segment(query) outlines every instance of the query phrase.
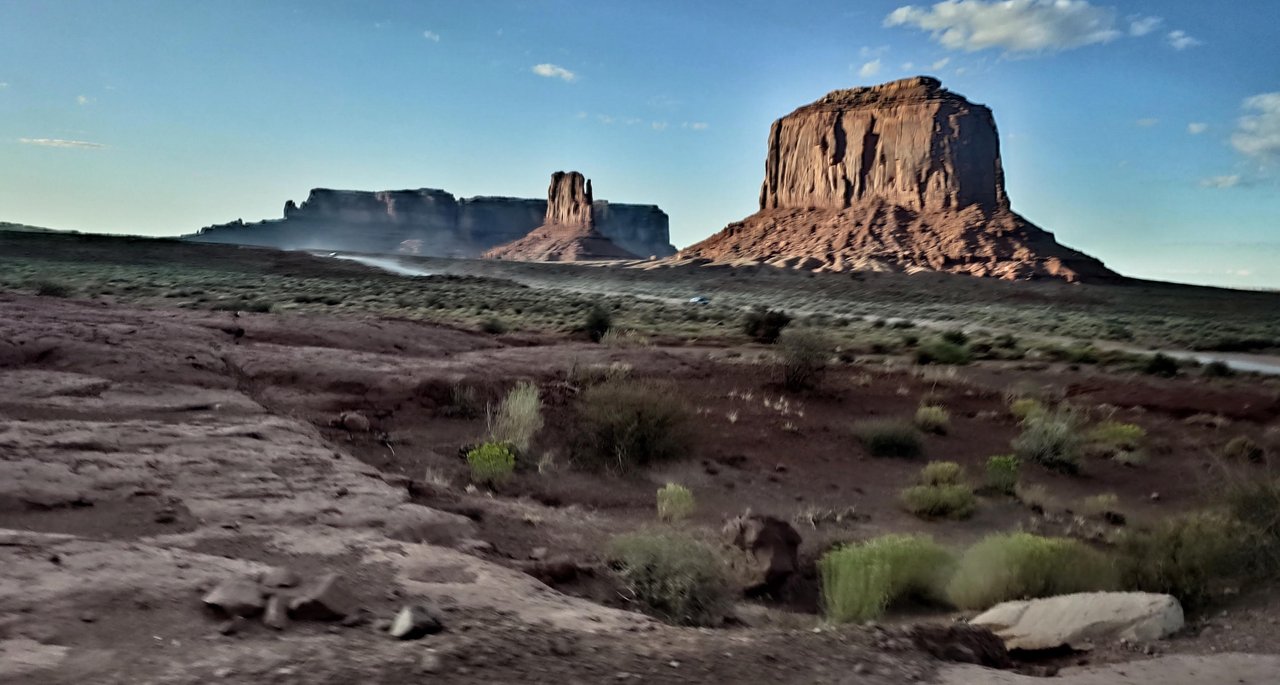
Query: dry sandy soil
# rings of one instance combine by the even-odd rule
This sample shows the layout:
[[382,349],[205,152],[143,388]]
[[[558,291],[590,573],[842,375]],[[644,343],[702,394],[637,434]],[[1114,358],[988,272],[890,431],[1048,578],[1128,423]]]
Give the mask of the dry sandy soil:
[[[1017,526],[1060,532],[1073,517],[1037,515],[1011,499],[985,498],[976,516],[965,522],[922,522],[901,510],[896,497],[920,464],[869,457],[848,432],[855,418],[909,415],[927,393],[950,407],[950,433],[928,438],[928,456],[956,460],[976,471],[988,455],[1006,452],[1017,427],[1004,409],[1003,390],[1016,382],[1046,386],[1082,405],[1109,405],[1153,436],[1151,463],[1138,470],[1099,459],[1082,479],[1031,471],[1066,506],[1089,493],[1115,492],[1133,521],[1151,520],[1193,507],[1204,499],[1209,453],[1235,434],[1261,435],[1280,415],[1275,388],[1250,378],[1165,380],[1058,366],[984,362],[955,373],[923,376],[906,367],[849,363],[836,368],[819,390],[802,396],[781,393],[764,347],[663,346],[617,349],[549,335],[495,336],[405,320],[130,308],[112,303],[0,294],[0,681],[25,683],[446,682],[1024,683],[1029,676],[940,663],[880,627],[827,627],[818,620],[812,569],[779,603],[743,603],[737,624],[717,629],[673,628],[629,610],[600,568],[600,549],[610,535],[651,524],[654,488],[673,479],[696,490],[700,510],[687,527],[711,538],[723,519],[748,507],[798,522],[808,560],[831,544],[892,531],[922,531],[954,545]],[[567,373],[571,366],[628,364],[634,376],[670,378],[697,414],[696,457],[652,471],[619,478],[580,471],[568,464],[568,431],[577,390]],[[1186,632],[1155,646],[1109,647],[1053,660],[1063,683],[1271,683],[1280,671],[1279,599],[1265,591],[1190,621]],[[449,412],[452,389],[464,383],[493,398],[520,378],[537,382],[547,405],[547,425],[535,448],[556,456],[544,473],[528,468],[494,494],[468,489],[459,449],[482,435],[485,420]],[[308,579],[336,572],[368,617],[357,626],[299,621],[278,632],[256,622],[231,627],[201,606],[202,594],[227,577],[291,567]],[[413,642],[388,638],[384,622],[409,601],[423,601],[439,610],[445,631]],[[532,555],[580,564],[580,575],[553,588],[525,572]],[[350,431],[336,421],[347,410],[369,417],[370,431]],[[806,512],[853,511],[839,521],[806,522]],[[891,617],[889,623],[955,618],[935,613]],[[1207,412],[1216,422],[1185,420]]]

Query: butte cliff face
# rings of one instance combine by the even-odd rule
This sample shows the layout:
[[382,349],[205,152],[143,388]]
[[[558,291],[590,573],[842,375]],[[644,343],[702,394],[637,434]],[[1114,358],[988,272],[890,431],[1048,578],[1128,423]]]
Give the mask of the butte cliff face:
[[1013,279],[1050,277],[1068,280],[1117,278],[1099,261],[1058,244],[1051,235],[1012,212],[1005,190],[997,132],[991,110],[944,89],[936,78],[914,77],[873,87],[835,91],[775,122],[771,129],[758,213],[683,251],[678,256],[737,262],[755,262],[837,271],[855,269],[936,270]]
[[635,259],[636,255],[621,248],[596,229],[591,182],[576,172],[557,172],[553,174],[549,188],[546,213],[542,225],[517,240],[489,250],[483,256],[487,258],[520,261],[579,261],[617,259]]
[[[197,241],[268,246],[289,249],[341,250],[381,253],[410,253],[433,256],[477,257],[489,249],[518,240],[545,223],[550,208],[547,200],[503,197],[478,197],[459,199],[442,190],[361,191],[314,189],[303,203],[286,202],[282,219],[248,223],[241,221],[207,227],[185,239]],[[668,216],[656,206],[619,204],[597,201],[590,203],[594,230],[634,255],[663,257],[674,254],[675,248],[670,244]]]

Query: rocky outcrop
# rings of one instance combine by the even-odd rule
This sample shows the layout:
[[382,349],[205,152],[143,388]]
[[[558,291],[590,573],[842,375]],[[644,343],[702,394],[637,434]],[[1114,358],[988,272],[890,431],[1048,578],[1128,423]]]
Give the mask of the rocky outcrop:
[[[487,250],[519,239],[543,224],[548,211],[547,200],[487,196],[459,199],[444,190],[428,189],[371,192],[317,188],[299,205],[290,200],[285,205],[282,219],[248,223],[241,220],[205,228],[184,238],[195,241],[268,246],[289,249],[337,250],[382,253],[409,252],[428,256],[477,257]],[[654,205],[613,204],[603,201],[592,202],[595,230],[633,255],[665,257],[676,251],[670,243],[668,216]]]
[[1087,650],[1099,643],[1109,643],[1121,640],[1148,642],[1161,639],[1181,629],[1184,624],[1183,610],[1177,599],[1169,595],[1138,592],[1095,592],[1070,594],[1031,600],[1002,603],[970,620],[970,624],[991,629],[1004,641],[1008,649],[1037,650],[1055,649],[1064,646],[1077,650]]
[[936,79],[918,76],[873,87],[835,91],[775,122],[771,128],[759,212],[680,252],[681,257],[741,262],[746,261],[821,270],[937,270],[1013,279],[1051,277],[1067,280],[1115,278],[1115,274],[1091,257],[1057,244],[1052,235],[1013,213],[1005,189],[997,132],[991,110],[944,89]]
[[617,246],[595,228],[594,209],[591,182],[580,173],[559,171],[553,174],[548,192],[547,208],[543,224],[524,237],[484,252],[484,258],[518,261],[582,261],[620,259],[635,259],[636,255]]

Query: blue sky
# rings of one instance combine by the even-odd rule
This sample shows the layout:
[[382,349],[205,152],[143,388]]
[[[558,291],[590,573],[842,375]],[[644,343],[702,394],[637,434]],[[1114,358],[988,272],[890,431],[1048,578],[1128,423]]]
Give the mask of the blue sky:
[[500,0],[387,2],[259,0],[1,0],[0,19],[0,219],[61,228],[156,235],[185,233],[210,223],[278,217],[285,199],[302,200],[311,186],[368,189],[439,187],[460,195],[543,196],[551,171],[576,168],[592,178],[598,198],[659,204],[669,213],[676,245],[692,243],[755,211],[770,121],[830,91],[924,73],[995,111],[1013,207],[1072,246],[1090,252],[1124,273],[1169,281],[1280,288],[1280,3],[1273,1],[958,0],[943,3],[858,0],[691,2],[684,0]]

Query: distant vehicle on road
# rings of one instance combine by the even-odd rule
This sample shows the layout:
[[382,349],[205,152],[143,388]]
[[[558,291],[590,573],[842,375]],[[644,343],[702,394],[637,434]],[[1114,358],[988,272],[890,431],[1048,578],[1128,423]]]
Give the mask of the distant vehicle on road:
[[709,304],[710,300],[704,296],[696,296],[688,300],[690,304],[704,305]]

